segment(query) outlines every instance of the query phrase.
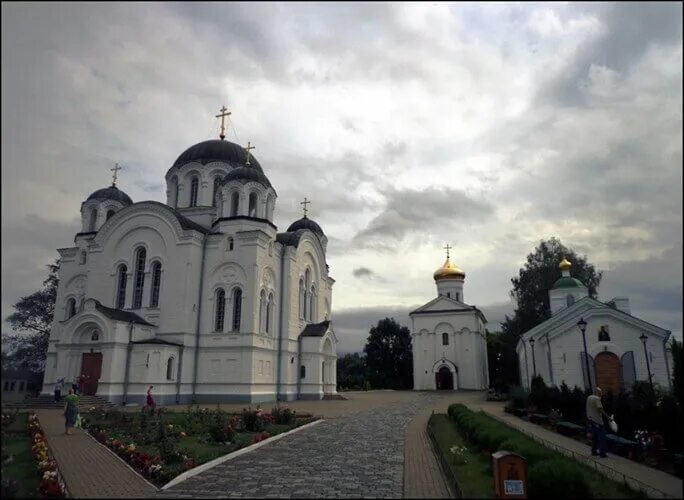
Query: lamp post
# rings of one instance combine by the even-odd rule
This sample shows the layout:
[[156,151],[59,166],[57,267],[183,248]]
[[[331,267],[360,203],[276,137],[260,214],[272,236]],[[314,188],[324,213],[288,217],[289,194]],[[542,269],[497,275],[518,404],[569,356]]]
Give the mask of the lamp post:
[[587,322],[582,318],[578,321],[577,325],[582,333],[584,349],[586,369],[588,384],[587,390],[591,392],[592,390],[592,384],[588,353],[587,350],[585,333]]
[[533,366],[533,377],[536,377],[536,370],[535,353],[534,349],[535,339],[530,339],[529,342],[531,346],[532,350]]
[[645,334],[646,333],[641,333],[643,334],[639,337],[642,342],[644,347],[644,351],[646,359],[647,367],[649,382],[651,389],[652,393],[653,391],[653,386],[652,377],[650,369],[650,363],[646,345],[646,342],[648,338]]

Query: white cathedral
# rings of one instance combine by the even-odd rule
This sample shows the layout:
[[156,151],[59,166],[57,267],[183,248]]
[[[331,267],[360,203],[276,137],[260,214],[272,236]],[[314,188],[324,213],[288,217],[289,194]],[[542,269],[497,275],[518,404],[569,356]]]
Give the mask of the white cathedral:
[[484,390],[488,388],[488,365],[485,324],[487,319],[477,307],[465,303],[463,287],[466,273],[449,259],[449,248],[447,244],[447,258],[444,264],[436,270],[433,276],[436,283],[438,296],[426,304],[411,312],[414,390],[455,390],[459,389]]
[[112,185],[91,194],[81,205],[82,231],[75,235],[73,247],[59,249],[61,262],[53,325],[50,336],[43,393],[50,394],[59,378],[71,382],[81,377],[84,394],[97,395],[116,403],[143,403],[147,388],[152,385],[157,404],[267,401],[323,398],[336,392],[336,339],[330,320],[333,281],[326,262],[327,238],[320,226],[306,215],[306,198],[303,218],[292,223],[285,232],[279,232],[273,221],[277,194],[251,150],[225,140],[222,127],[221,139],[201,142],[184,151],[166,173],[167,202],[143,201],[135,203],[116,184],[116,167]]

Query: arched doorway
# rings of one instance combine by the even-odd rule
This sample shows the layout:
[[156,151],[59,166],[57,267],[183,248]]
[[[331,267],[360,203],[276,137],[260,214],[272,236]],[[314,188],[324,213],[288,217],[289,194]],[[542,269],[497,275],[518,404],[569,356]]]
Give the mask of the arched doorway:
[[450,369],[446,366],[442,366],[435,374],[436,390],[454,390],[454,381],[453,374]]
[[616,395],[619,393],[622,386],[622,373],[620,360],[614,353],[605,351],[596,355],[595,360],[595,365],[596,383],[605,393],[609,391]]

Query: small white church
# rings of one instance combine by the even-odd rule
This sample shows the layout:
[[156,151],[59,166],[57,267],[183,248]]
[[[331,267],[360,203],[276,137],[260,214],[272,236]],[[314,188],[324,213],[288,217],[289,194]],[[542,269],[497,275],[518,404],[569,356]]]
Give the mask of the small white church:
[[277,193],[251,150],[225,140],[223,119],[229,115],[223,107],[220,140],[201,141],[182,152],[166,173],[166,203],[133,200],[116,186],[116,165],[112,185],[89,195],[81,205],[82,230],[74,236],[74,246],[60,249],[59,281],[42,393],[50,394],[59,378],[71,382],[81,376],[84,394],[96,395],[116,403],[142,403],[149,385],[158,404],[268,401],[323,398],[336,392],[336,340],[331,321],[332,289],[334,282],[326,261],[327,238],[321,227],[305,214],[308,201],[304,200],[304,216],[280,233],[274,222]]
[[456,390],[460,389],[483,390],[488,389],[488,366],[485,325],[487,320],[478,308],[465,303],[464,290],[465,272],[450,261],[448,244],[447,248],[447,258],[444,264],[434,272],[433,276],[436,283],[438,296],[429,302],[409,314],[412,321],[412,341],[414,390]]
[[599,386],[605,392],[610,391],[616,394],[622,390],[630,390],[634,381],[643,381],[661,385],[665,389],[670,389],[672,360],[667,345],[671,332],[632,315],[628,297],[616,297],[604,303],[590,297],[586,286],[579,280],[571,276],[572,263],[564,258],[559,265],[562,274],[549,291],[551,317],[522,335],[516,347],[519,363],[522,387],[530,388],[532,376],[540,375],[546,384],[559,386],[564,383],[571,389],[576,386],[582,389]]

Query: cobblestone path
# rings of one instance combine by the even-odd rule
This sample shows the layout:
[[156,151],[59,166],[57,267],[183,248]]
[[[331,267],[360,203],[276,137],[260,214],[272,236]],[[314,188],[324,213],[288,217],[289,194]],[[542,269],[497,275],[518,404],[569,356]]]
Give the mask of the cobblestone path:
[[347,415],[343,418],[326,421],[309,429],[296,433],[199,474],[164,491],[158,492],[158,497],[193,498],[219,497],[238,498],[297,498],[344,497],[401,498],[403,494],[404,429],[413,417],[438,400],[439,396],[428,393],[416,393],[414,399]]

